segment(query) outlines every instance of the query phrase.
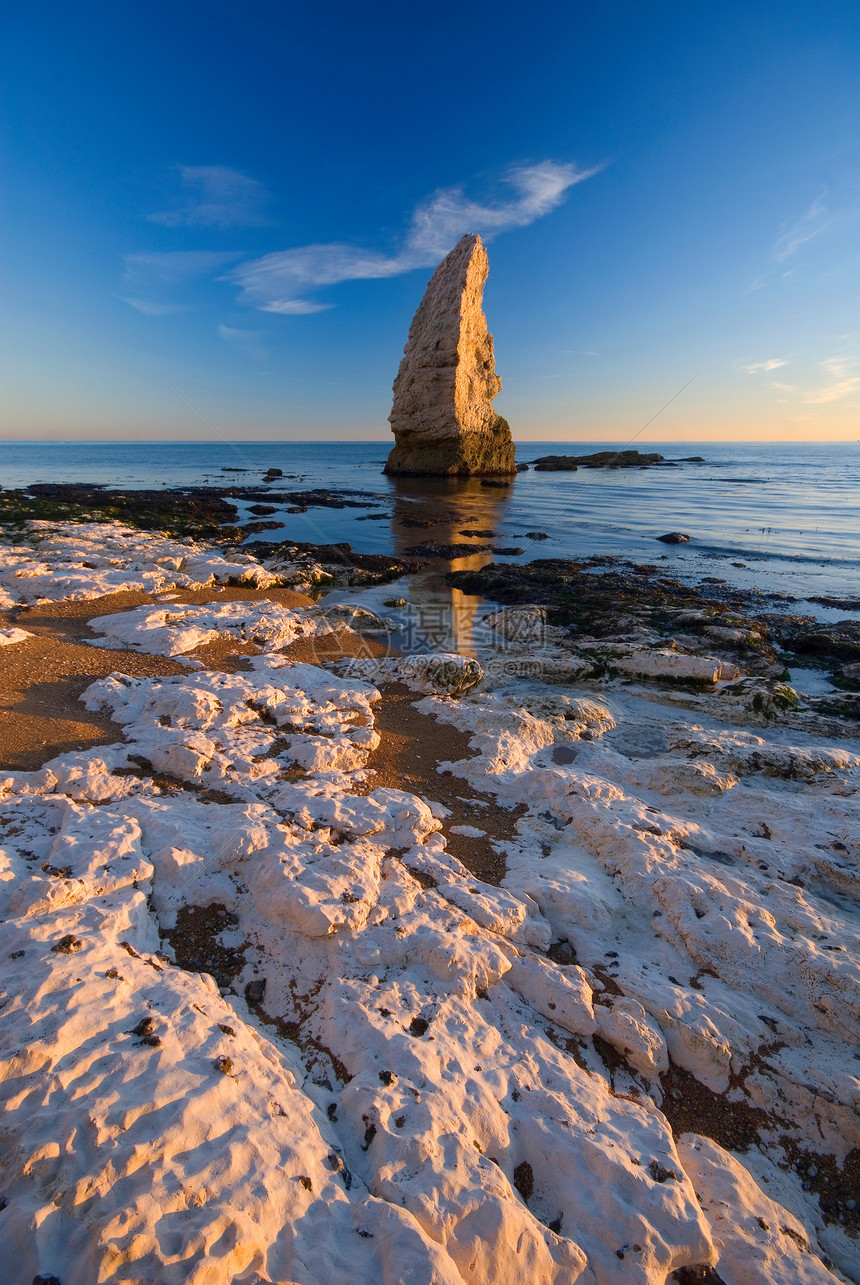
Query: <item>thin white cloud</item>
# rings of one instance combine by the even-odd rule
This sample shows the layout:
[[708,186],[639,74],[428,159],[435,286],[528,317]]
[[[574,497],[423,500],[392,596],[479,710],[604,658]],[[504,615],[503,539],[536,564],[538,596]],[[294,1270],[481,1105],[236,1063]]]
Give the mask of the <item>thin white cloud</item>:
[[[778,270],[778,265],[783,264],[796,255],[804,246],[856,214],[856,211],[847,210],[831,211],[826,204],[823,193],[815,199],[801,217],[783,230],[773,243],[768,254],[771,265],[768,270],[754,279],[743,293],[748,295],[764,287]],[[796,274],[797,269],[793,267],[778,274],[782,279],[789,279]]]
[[748,374],[753,374],[775,370],[788,364],[786,359],[780,359],[774,358],[745,365],[740,368]]
[[164,282],[177,283],[214,272],[243,257],[243,252],[197,251],[177,251],[173,252],[131,254],[123,256],[126,280],[147,280],[156,279]]
[[187,194],[173,209],[151,214],[149,220],[168,226],[197,226],[224,229],[236,226],[260,226],[268,223],[266,208],[270,199],[268,191],[259,181],[226,166],[187,166],[179,164],[178,168],[181,183]]
[[804,245],[819,236],[835,222],[835,216],[830,213],[824,203],[822,197],[818,197],[801,218],[778,237],[771,249],[771,256],[778,262],[784,262],[795,254]]
[[581,171],[573,165],[547,161],[535,165],[515,167],[507,172],[503,181],[515,190],[514,198],[492,204],[483,204],[467,199],[461,187],[439,190],[416,207],[402,247],[391,255],[343,243],[313,244],[267,255],[233,269],[226,278],[240,286],[240,300],[263,311],[293,314],[318,311],[323,306],[301,297],[308,288],[331,285],[350,280],[388,278],[437,263],[465,232],[476,232],[488,240],[509,229],[526,226],[560,205],[571,187],[594,174],[597,170]]
[[185,311],[184,305],[165,303],[124,296],[117,296],[124,302],[145,316],[162,316]]
[[273,302],[262,310],[283,315],[308,315],[332,308],[332,304],[300,299],[286,299]]
[[256,361],[264,361],[268,359],[269,354],[268,350],[262,342],[263,332],[249,329],[229,327],[220,323],[217,328],[218,336],[232,346],[237,348]]
[[819,363],[827,378],[827,382],[821,387],[808,393],[803,400],[807,404],[826,404],[842,400],[854,393],[860,392],[860,373],[855,373],[859,370],[857,358],[842,355],[829,358]]

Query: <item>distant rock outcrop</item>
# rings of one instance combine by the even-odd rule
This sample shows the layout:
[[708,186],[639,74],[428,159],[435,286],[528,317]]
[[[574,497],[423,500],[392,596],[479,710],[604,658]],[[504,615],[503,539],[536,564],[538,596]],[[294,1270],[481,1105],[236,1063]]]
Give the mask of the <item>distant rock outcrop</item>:
[[479,236],[465,235],[436,269],[410,327],[408,340],[394,385],[393,407],[389,418],[396,442],[385,466],[386,473],[421,475],[511,475],[516,472],[515,449],[507,421],[495,412],[491,404],[502,384],[495,372],[493,345],[481,304],[488,271],[488,258]]
[[636,450],[623,450],[617,451],[607,450],[588,455],[574,456],[546,456],[533,461],[532,467],[537,471],[576,471],[579,467],[592,468],[622,468],[645,467],[667,463],[662,455],[657,453],[641,453]]

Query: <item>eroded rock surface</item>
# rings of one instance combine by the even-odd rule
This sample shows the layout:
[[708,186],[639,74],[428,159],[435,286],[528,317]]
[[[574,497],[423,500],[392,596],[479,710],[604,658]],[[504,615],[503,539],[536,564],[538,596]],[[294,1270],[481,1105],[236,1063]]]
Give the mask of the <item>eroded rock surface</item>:
[[386,463],[386,473],[428,475],[506,475],[515,473],[515,450],[508,423],[493,410],[492,402],[502,385],[495,371],[493,343],[481,305],[488,269],[487,255],[479,236],[465,235],[437,268],[411,324],[408,340],[394,385],[394,398],[390,421],[397,442]]
[[[117,725],[115,742],[0,775],[0,1099],[5,1113],[0,1192],[0,1261],[15,1262],[19,1279],[214,1285],[643,1285],[700,1280],[736,1285],[859,1283],[860,934],[857,917],[860,749],[844,719],[838,745],[786,682],[748,670],[770,665],[756,623],[701,603],[617,616],[614,637],[597,610],[570,636],[541,608],[511,605],[487,615],[478,659],[445,653],[310,664],[277,654],[279,643],[351,627],[386,635],[390,621],[353,602],[286,608],[275,602],[224,603],[213,584],[211,603],[148,605],[101,619],[114,646],[174,655],[214,632],[229,648],[251,635],[262,650],[235,669],[100,677],[82,696]],[[224,577],[227,567],[185,542],[128,540],[112,524],[104,563],[81,527],[55,533],[31,554],[11,548],[3,580],[17,601],[78,596],[137,577]],[[384,775],[391,679],[415,692],[400,737],[418,745],[407,774]],[[485,883],[474,859],[479,844],[491,844],[504,873]],[[672,683],[705,659],[712,682]],[[715,674],[715,646],[745,677]]]

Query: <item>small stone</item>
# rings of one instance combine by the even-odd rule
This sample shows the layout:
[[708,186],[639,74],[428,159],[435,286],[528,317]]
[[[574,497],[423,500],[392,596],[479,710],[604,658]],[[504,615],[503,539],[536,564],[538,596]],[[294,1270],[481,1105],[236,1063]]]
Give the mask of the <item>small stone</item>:
[[429,1021],[421,1016],[413,1018],[408,1029],[410,1034],[414,1037],[418,1038],[424,1035],[429,1027]]
[[227,1024],[219,1024],[219,1030],[224,1034],[230,1036],[235,1036],[235,1031],[233,1027]]
[[79,952],[82,948],[83,944],[80,939],[72,934],[67,934],[51,947],[52,952],[63,954],[73,954]]
[[225,1075],[229,1075],[233,1069],[233,1064],[230,1057],[222,1055],[214,1059],[213,1063],[214,1069]]
[[532,1166],[526,1160],[517,1165],[514,1171],[513,1182],[515,1187],[526,1203],[532,1196],[534,1189],[534,1179]]
[[396,1075],[392,1072],[388,1070],[379,1071],[379,1078],[383,1085],[387,1087],[396,1082]]
[[249,1005],[257,1005],[261,1003],[265,995],[266,987],[267,983],[266,979],[254,979],[246,984],[245,989],[245,996],[246,1000]]
[[656,538],[666,544],[678,544],[690,542],[690,536],[682,532],[668,532]]

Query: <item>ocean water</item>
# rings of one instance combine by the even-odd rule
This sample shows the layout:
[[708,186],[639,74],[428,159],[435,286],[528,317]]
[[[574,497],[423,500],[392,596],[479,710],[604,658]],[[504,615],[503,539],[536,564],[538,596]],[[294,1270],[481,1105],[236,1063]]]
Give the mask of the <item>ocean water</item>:
[[[390,442],[226,443],[0,442],[0,486],[13,487],[39,481],[89,481],[124,487],[187,485],[257,485],[265,468],[278,467],[288,476],[273,488],[311,489],[321,487],[350,491],[373,507],[361,509],[310,508],[306,514],[275,513],[285,528],[264,537],[324,543],[347,540],[360,552],[402,552],[424,540],[463,542],[462,529],[493,530],[493,544],[525,550],[505,560],[616,554],[642,562],[663,562],[682,579],[698,579],[708,575],[770,594],[790,594],[805,602],[811,596],[860,597],[860,443],[664,443],[640,440],[632,444],[642,451],[658,451],[670,460],[699,454],[705,463],[682,463],[676,468],[580,470],[575,473],[522,472],[508,489],[482,487],[479,480],[389,479],[381,473]],[[620,443],[526,443],[517,445],[517,459],[527,463],[544,454],[586,454]],[[690,534],[690,544],[666,547],[655,538],[674,529]],[[436,517],[444,520],[426,529],[412,524]],[[488,558],[472,557],[455,564],[474,566]],[[534,542],[525,534],[544,531],[549,538]],[[840,616],[848,613],[817,608],[817,614]],[[374,512],[382,520],[356,520]]]

